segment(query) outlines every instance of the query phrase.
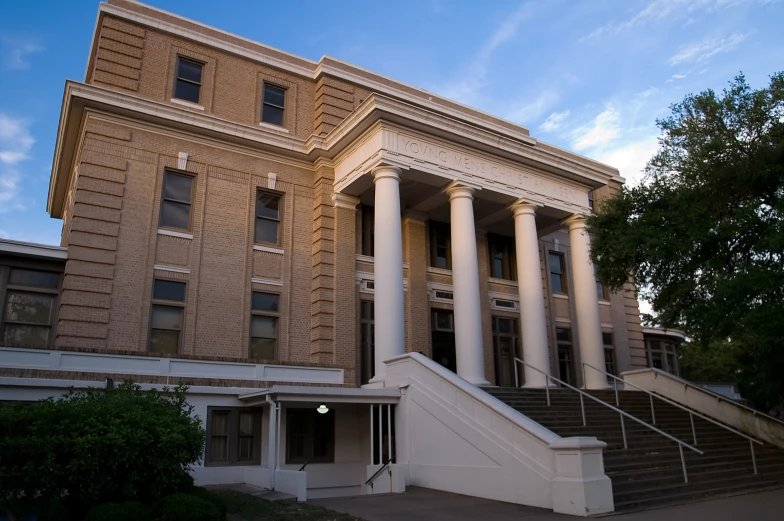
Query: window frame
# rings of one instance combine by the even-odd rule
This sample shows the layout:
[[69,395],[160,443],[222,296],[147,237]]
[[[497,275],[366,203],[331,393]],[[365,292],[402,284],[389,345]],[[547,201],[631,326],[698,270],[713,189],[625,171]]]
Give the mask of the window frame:
[[[8,264],[0,265],[0,342],[4,342],[5,328],[6,324],[24,324],[20,322],[7,321],[5,317],[8,295],[9,291],[39,294],[53,296],[52,309],[49,325],[45,326],[41,324],[33,324],[39,327],[49,327],[49,332],[47,345],[37,347],[53,348],[56,334],[56,326],[58,322],[59,302],[63,280],[63,272],[44,265],[12,262]],[[53,273],[59,277],[57,288],[51,288],[11,284],[11,273],[13,269]]]
[[[602,331],[602,341],[605,357],[605,371],[608,372],[614,376],[617,376],[617,361],[615,355],[614,336],[614,332],[610,331]],[[612,367],[608,367],[608,352],[610,355]],[[608,376],[608,381],[614,381],[614,379]],[[609,343],[606,341],[609,337]]]
[[[375,324],[374,315],[375,317],[374,300],[360,299],[360,308],[359,319],[360,333],[359,337],[360,353],[360,380],[363,385],[367,383],[374,376],[375,370],[375,337],[374,332]],[[366,308],[369,312],[369,319],[364,312]]]
[[[151,289],[148,325],[147,344],[147,352],[158,354],[163,357],[172,356],[171,354],[152,350],[152,330],[161,328],[153,328],[153,312],[156,306],[181,308],[181,321],[180,328],[178,332],[178,339],[177,352],[174,356],[182,354],[182,348],[183,334],[185,330],[186,320],[186,306],[188,298],[188,282],[174,279],[168,279],[164,277],[153,277],[153,281]],[[159,280],[167,282],[171,282],[184,284],[184,300],[182,301],[159,299],[154,298],[155,282]],[[165,328],[164,331],[174,331]]]
[[[205,467],[220,467],[261,465],[262,455],[262,434],[263,408],[257,407],[239,407],[207,406],[207,420],[205,424],[206,435],[205,440],[205,448],[203,462]],[[227,456],[227,461],[211,459],[212,454],[213,436],[212,432],[213,416],[215,412],[228,413]],[[239,426],[241,413],[250,413],[254,415],[253,436],[253,445],[254,457],[249,460],[239,460]]]
[[[196,187],[196,175],[176,169],[169,168],[165,168],[163,172],[163,177],[161,187],[161,201],[160,199],[158,226],[159,229],[169,230],[184,233],[191,233],[193,226],[193,206],[194,194]],[[187,204],[189,208],[188,213],[188,224],[187,228],[183,228],[165,225],[162,223],[163,211],[164,206],[167,201],[179,204]],[[168,174],[191,178],[191,188],[189,197],[190,199],[187,203],[180,200],[166,198],[166,182]]]
[[[556,345],[556,359],[558,367],[559,379],[565,381],[571,385],[577,386],[577,373],[575,370],[575,359],[573,329],[572,327],[566,327],[556,326],[555,328],[554,337]],[[561,374],[561,347],[568,347],[568,359],[567,361],[572,374],[570,375],[573,381],[570,381]],[[564,330],[568,332],[569,336],[569,340],[558,340],[558,330]]]
[[[268,125],[273,125],[277,127],[286,128],[286,120],[288,115],[286,107],[288,88],[270,81],[265,80],[262,82],[261,95],[261,112],[259,116],[259,122]],[[267,86],[278,89],[283,91],[284,100],[283,101],[283,107],[266,101],[266,90]],[[264,108],[268,105],[282,110],[282,123],[280,124],[270,122],[264,120]]]
[[[204,76],[207,63],[203,62],[203,61],[180,54],[177,54],[175,62],[174,79],[172,87],[172,98],[183,102],[197,105],[201,105],[202,99],[202,91],[204,84]],[[195,81],[184,78],[180,78],[179,71],[180,62],[183,60],[201,66],[201,81],[197,83]],[[176,96],[177,88],[177,83],[179,80],[198,86],[198,100],[195,102],[186,99],[180,98]]]
[[[551,293],[562,295],[569,295],[568,288],[568,280],[566,276],[566,256],[563,252],[551,251],[548,251],[548,263],[549,282]],[[560,258],[560,262],[561,272],[556,274],[553,270],[552,256],[556,256]],[[553,288],[553,275],[558,275],[560,278],[560,282],[561,290],[556,292]]]
[[[451,271],[452,269],[451,232],[451,224],[430,219],[428,222],[428,227],[429,253],[428,266],[437,269],[445,269]],[[446,267],[442,268],[436,265],[437,253],[437,241],[439,231],[446,233]]]
[[360,228],[359,232],[360,236],[360,254],[369,257],[374,257],[375,237],[375,210],[374,206],[362,205],[360,207]]
[[[322,415],[316,411],[315,407],[306,408],[304,407],[286,407],[286,449],[285,460],[286,464],[299,464],[308,462],[312,464],[325,463],[330,464],[335,462],[335,449],[336,413],[334,408],[330,408],[328,412]],[[291,440],[292,435],[291,430],[291,413],[297,410],[296,414],[303,414],[307,415],[306,419],[305,442],[305,454],[301,457],[292,457],[291,450],[292,445]],[[313,450],[316,440],[315,418],[320,417],[330,417],[331,428],[328,433],[329,449],[327,456],[317,458],[313,456]],[[307,451],[310,446],[310,452]]]
[[[254,208],[253,228],[254,232],[254,244],[280,247],[283,239],[283,218],[285,206],[285,200],[284,193],[278,191],[260,187],[257,187]],[[256,235],[256,224],[258,219],[262,219],[273,222],[277,222],[278,227],[277,232],[277,242],[259,241]],[[278,219],[258,215],[258,205],[260,201],[260,196],[262,193],[272,195],[278,197]]]
[[[252,322],[254,316],[261,316],[275,318],[275,355],[273,359],[266,361],[278,361],[279,357],[278,354],[280,338],[280,324],[281,312],[280,310],[282,297],[282,293],[271,291],[251,290],[250,317],[249,327],[248,331],[249,335],[248,346],[248,358],[255,360],[263,360],[254,358],[251,353],[253,338],[265,338],[263,337],[253,337],[252,332]],[[277,296],[278,300],[278,312],[263,310],[257,310],[253,309],[253,294],[258,293]]]
[[[490,277],[504,280],[517,281],[516,250],[515,238],[502,235],[492,234],[488,234],[487,239]],[[499,277],[494,271],[494,261],[495,253],[501,253],[502,272]]]

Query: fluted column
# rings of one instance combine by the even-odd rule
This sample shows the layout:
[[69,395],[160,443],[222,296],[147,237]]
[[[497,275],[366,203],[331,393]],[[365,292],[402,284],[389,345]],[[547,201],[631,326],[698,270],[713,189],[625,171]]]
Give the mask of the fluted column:
[[[569,231],[571,258],[571,266],[577,324],[577,330],[581,361],[604,371],[605,365],[605,360],[601,329],[601,323],[593,264],[590,257],[590,238],[585,228],[585,219],[583,215],[576,214],[563,221]],[[606,389],[610,387],[607,382],[607,377],[602,373],[586,368],[584,372],[585,376],[584,389]]]
[[[523,359],[527,363],[550,375],[550,366],[545,307],[537,233],[535,219],[535,205],[519,200],[512,207],[514,218],[517,273],[520,307]],[[525,383],[522,387],[533,388],[543,388],[549,383],[546,375],[536,371],[530,367],[524,366]]]
[[478,263],[475,228],[472,202],[474,189],[466,186],[456,185],[446,189],[450,202],[452,264],[456,357],[457,375],[476,385],[490,385],[484,376],[483,343],[480,290],[479,286]]
[[375,373],[370,383],[382,382],[385,377],[384,361],[405,353],[404,307],[401,218],[399,186],[401,170],[395,167],[382,166],[372,169],[375,187],[374,269],[375,361]]

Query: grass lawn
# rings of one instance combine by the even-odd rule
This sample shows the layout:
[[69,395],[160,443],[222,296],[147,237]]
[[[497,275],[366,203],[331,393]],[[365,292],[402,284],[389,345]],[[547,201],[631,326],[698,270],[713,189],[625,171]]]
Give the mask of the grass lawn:
[[268,502],[242,493],[230,491],[214,491],[226,501],[228,516],[228,521],[363,521],[362,519],[350,515],[338,513],[312,504],[291,502]]

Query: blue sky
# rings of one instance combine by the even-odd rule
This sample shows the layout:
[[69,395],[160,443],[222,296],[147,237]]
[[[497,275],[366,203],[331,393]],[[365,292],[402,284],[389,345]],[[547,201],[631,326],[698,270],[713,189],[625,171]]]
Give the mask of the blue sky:
[[[149,4],[317,61],[324,53],[456,100],[528,127],[534,137],[616,166],[632,183],[656,148],[655,118],[667,115],[669,105],[691,92],[723,88],[728,80],[742,70],[755,88],[765,85],[770,74],[784,68],[784,0],[595,0],[499,1],[399,0],[395,2],[340,1],[283,2],[226,0],[149,0]],[[0,4],[0,238],[59,244],[61,221],[49,218],[45,210],[51,164],[65,79],[82,80],[99,3],[85,0],[6,0]]]

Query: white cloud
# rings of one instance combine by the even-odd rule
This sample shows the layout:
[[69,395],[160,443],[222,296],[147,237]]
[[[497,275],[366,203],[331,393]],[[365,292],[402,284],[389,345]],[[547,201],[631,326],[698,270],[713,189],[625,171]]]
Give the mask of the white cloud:
[[646,98],[651,96],[657,93],[659,89],[655,87],[652,86],[644,91],[640,92],[639,95],[642,98]]
[[502,45],[516,36],[519,27],[524,20],[530,16],[531,9],[529,4],[525,3],[500,24],[484,42],[473,59],[468,66],[468,71],[463,75],[461,80],[431,89],[444,96],[464,104],[471,104],[475,102],[478,92],[487,84],[488,66],[495,51]]
[[620,175],[625,178],[627,183],[631,185],[635,185],[641,181],[643,177],[642,171],[645,167],[648,161],[656,152],[658,148],[658,140],[656,134],[652,134],[631,142],[623,143],[615,147],[608,148],[591,157],[601,162],[612,166],[618,168]]
[[10,237],[10,236],[6,230],[0,229],[0,239],[9,239]]
[[561,112],[555,112],[551,113],[545,121],[540,125],[539,130],[542,132],[552,132],[560,129],[563,123],[570,115],[570,111],[568,110]]
[[20,198],[22,177],[15,165],[29,158],[28,154],[35,142],[28,129],[28,122],[10,117],[0,112],[0,213],[24,208]]
[[683,46],[667,61],[671,65],[676,65],[682,63],[697,63],[705,61],[717,54],[733,51],[748,35],[736,33],[724,38],[708,38],[700,42]]
[[552,89],[548,89],[543,91],[535,98],[520,105],[514,106],[507,113],[502,115],[504,118],[516,123],[523,125],[527,125],[531,122],[537,120],[558,102],[558,94]]
[[583,151],[607,143],[616,139],[621,136],[620,116],[618,112],[612,105],[608,104],[603,112],[597,115],[591,123],[578,128],[572,134],[573,142],[572,147],[578,151]]
[[664,83],[673,83],[674,81],[682,79],[687,77],[687,75],[683,74],[674,74]]
[[46,49],[33,39],[27,38],[15,38],[4,36],[0,40],[0,48],[2,48],[2,65],[4,69],[20,70],[29,68],[30,64],[28,60],[29,55],[44,51]]

